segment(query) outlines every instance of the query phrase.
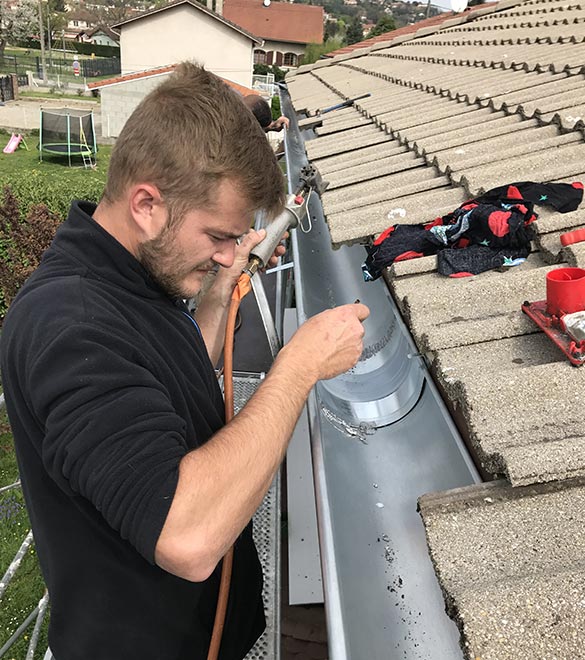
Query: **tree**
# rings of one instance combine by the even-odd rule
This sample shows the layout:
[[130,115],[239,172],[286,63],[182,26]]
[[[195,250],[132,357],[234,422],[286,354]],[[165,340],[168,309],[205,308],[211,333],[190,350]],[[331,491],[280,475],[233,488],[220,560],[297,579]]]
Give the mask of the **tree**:
[[279,82],[285,79],[285,71],[279,67],[275,65],[259,64],[254,64],[253,71],[254,75],[264,75],[273,74],[275,82]]
[[338,22],[336,21],[327,20],[325,25],[324,34],[324,40],[326,40],[335,37],[339,30]]
[[4,2],[0,2],[0,56],[3,56],[6,45],[9,41],[12,42],[23,41],[34,35],[38,34],[38,6],[36,0],[20,0],[14,7],[7,8]]
[[325,54],[341,48],[342,44],[341,40],[336,38],[331,38],[326,40],[323,44],[308,44],[305,50],[303,57],[302,64],[310,64],[315,62]]
[[369,38],[381,35],[392,31],[396,29],[396,25],[394,19],[390,16],[384,14],[378,21],[374,27],[368,35],[368,39]]
[[348,26],[346,33],[346,41],[347,45],[351,45],[359,42],[363,40],[363,32],[361,20],[357,17],[355,17]]

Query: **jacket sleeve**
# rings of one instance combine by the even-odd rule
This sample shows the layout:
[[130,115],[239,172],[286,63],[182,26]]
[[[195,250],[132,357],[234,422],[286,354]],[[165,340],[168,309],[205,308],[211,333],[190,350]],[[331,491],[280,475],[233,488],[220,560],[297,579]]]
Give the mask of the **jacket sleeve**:
[[79,495],[90,501],[114,530],[133,545],[144,558],[154,564],[154,551],[176,489],[179,463],[188,450],[185,438],[185,422],[174,410],[168,393],[149,367],[140,348],[112,332],[86,323],[73,323],[57,335],[34,359],[27,372],[32,410],[45,431],[41,452],[42,461],[48,473],[62,489]]

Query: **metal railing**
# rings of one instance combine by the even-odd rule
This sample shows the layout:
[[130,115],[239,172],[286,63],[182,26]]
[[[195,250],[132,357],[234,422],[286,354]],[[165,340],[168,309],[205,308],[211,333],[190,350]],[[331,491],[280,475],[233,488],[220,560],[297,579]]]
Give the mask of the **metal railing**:
[[[17,641],[23,637],[34,621],[34,626],[30,637],[25,660],[33,660],[38,646],[42,627],[49,603],[49,596],[46,589],[44,594],[38,603],[0,649],[0,659],[4,657]],[[26,536],[0,581],[0,602],[24,558],[34,542],[32,531],[28,531]],[[22,486],[19,478],[13,483],[0,488],[0,494]],[[5,396],[0,392],[0,411],[5,410]]]

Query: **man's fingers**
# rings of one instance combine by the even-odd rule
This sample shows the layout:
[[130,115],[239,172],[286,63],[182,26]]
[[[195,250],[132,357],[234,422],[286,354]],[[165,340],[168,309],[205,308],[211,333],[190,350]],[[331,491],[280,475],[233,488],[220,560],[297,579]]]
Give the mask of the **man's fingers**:
[[263,240],[266,236],[266,229],[261,229],[257,231],[251,230],[244,235],[241,241],[240,246],[241,251],[247,256],[251,250]]
[[370,314],[370,309],[365,305],[361,303],[355,303],[354,305],[358,318],[360,321],[364,321]]
[[357,303],[352,303],[344,305],[347,309],[357,316],[358,320],[362,321],[366,319],[370,315],[370,311],[368,307],[362,303],[356,302]]

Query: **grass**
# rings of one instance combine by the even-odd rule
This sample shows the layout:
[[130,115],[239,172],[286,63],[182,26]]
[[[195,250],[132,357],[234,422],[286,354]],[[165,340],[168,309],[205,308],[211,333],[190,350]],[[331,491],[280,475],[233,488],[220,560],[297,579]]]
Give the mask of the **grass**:
[[[66,217],[71,200],[77,198],[95,200],[99,199],[106,180],[107,168],[112,148],[111,146],[98,146],[96,169],[85,169],[81,158],[74,158],[72,162],[78,166],[68,167],[67,158],[59,158],[43,155],[43,161],[39,162],[39,153],[38,149],[39,137],[33,133],[24,135],[29,149],[19,148],[12,154],[0,153],[0,188],[9,184],[24,204],[23,210],[26,214],[30,205],[43,203],[62,217]],[[10,133],[0,130],[0,143],[4,146],[10,137]]]
[[19,97],[24,98],[29,98],[49,100],[62,99],[68,99],[87,102],[101,103],[99,97],[88,96],[83,94],[68,94],[57,90],[51,93],[52,92],[44,90],[46,91],[19,91]]
[[[0,645],[3,645],[39,602],[45,590],[44,582],[36,559],[34,543],[27,553],[3,596],[0,606]],[[10,564],[30,528],[29,522],[20,487],[0,494],[0,571],[2,576]],[[18,476],[18,472],[11,434],[5,412],[0,413],[0,487],[13,483]],[[11,648],[5,656],[9,660],[24,660],[27,651],[30,636],[34,623],[31,623],[25,633]],[[48,619],[45,619],[39,641],[37,657],[47,648]]]

